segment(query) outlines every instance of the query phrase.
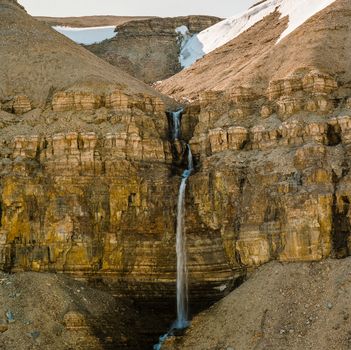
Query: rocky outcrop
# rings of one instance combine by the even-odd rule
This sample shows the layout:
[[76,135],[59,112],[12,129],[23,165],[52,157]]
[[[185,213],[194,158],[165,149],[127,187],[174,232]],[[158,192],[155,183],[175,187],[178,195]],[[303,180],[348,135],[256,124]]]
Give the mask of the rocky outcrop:
[[132,96],[126,94],[119,90],[116,90],[111,93],[102,94],[98,94],[90,92],[70,91],[62,91],[54,94],[51,105],[54,112],[76,111],[90,111],[97,110],[103,107],[117,111],[127,112],[134,108],[141,110],[148,113],[163,114],[165,113],[165,105],[161,98],[160,98],[145,94],[141,94]]
[[221,19],[216,17],[204,16],[189,16],[185,17],[165,18],[152,18],[144,20],[140,20],[130,21],[116,27],[117,36],[112,39],[100,43],[86,46],[86,48],[113,65],[123,69],[133,76],[148,83],[152,83],[169,77],[180,71],[179,54],[181,43],[183,39],[175,29],[182,26],[187,26],[189,36],[199,32],[216,23]]
[[[112,68],[63,38],[58,37],[45,27],[43,36],[60,43],[66,54],[54,56],[61,63],[74,57],[74,63],[64,71],[80,73],[74,77],[44,72],[46,85],[30,79],[20,90],[14,78],[2,80],[7,90],[1,97],[0,129],[0,269],[12,272],[27,270],[42,272],[61,272],[106,286],[117,296],[124,296],[139,301],[174,301],[176,269],[175,234],[177,197],[186,144],[190,144],[194,159],[194,170],[187,184],[185,225],[186,229],[191,304],[212,301],[227,293],[242,281],[247,272],[271,260],[286,262],[321,260],[331,256],[340,258],[348,256],[351,250],[350,191],[351,98],[345,81],[326,70],[303,66],[288,71],[284,78],[276,77],[259,89],[247,83],[219,91],[204,91],[183,109],[181,138],[171,145],[166,111],[173,105],[168,99],[125,74]],[[67,309],[65,321],[66,331],[86,330],[86,318]],[[154,26],[164,33],[167,42],[168,35],[161,22],[153,21],[143,39],[151,40]],[[10,74],[13,62],[8,59],[1,68]],[[133,36],[126,31],[116,38],[129,39]],[[22,33],[34,23],[30,19]],[[170,36],[176,41],[176,35],[172,28]],[[43,74],[34,66],[34,75]],[[95,75],[92,69],[96,64],[99,68]],[[31,90],[31,83],[40,85]],[[77,70],[76,62],[84,68]]]
[[[350,117],[348,98],[335,99],[333,94],[338,88],[336,81],[326,74],[311,70],[298,78],[275,81],[270,84],[266,96],[250,95],[246,89],[242,90],[242,95],[223,92],[203,92],[195,103],[201,111],[196,115],[198,122],[196,127],[187,131],[192,136],[189,141],[199,170],[190,180],[190,190],[193,196],[192,214],[196,219],[189,218],[189,230],[219,231],[221,235],[228,258],[234,266],[257,266],[273,259],[284,261],[315,261],[331,256],[349,256],[351,238],[349,230],[347,185],[348,181]],[[194,118],[192,106],[184,115],[184,119]]]

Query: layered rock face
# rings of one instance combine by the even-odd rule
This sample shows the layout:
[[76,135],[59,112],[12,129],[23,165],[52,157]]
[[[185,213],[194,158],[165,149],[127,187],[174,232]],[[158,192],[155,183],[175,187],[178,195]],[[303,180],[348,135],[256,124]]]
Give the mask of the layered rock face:
[[273,259],[284,261],[311,261],[323,259],[330,256],[344,257],[349,255],[351,247],[349,208],[349,166],[350,100],[347,96],[340,98],[342,91],[333,77],[312,69],[301,75],[297,73],[286,79],[271,82],[265,96],[254,95],[248,88],[235,89],[231,92],[205,92],[200,95],[199,102],[192,105],[184,116],[184,120],[192,120],[198,115],[195,129],[188,121],[190,144],[198,165],[198,171],[190,180],[190,191],[192,198],[192,209],[188,220],[189,236],[201,231],[220,233],[229,260],[233,266],[250,267],[257,266]]
[[[114,284],[114,292],[139,297],[172,296],[174,292],[175,265],[175,216],[179,178],[176,170],[183,165],[169,141],[169,130],[165,107],[161,99],[150,96],[129,96],[117,90],[107,96],[65,91],[54,93],[50,108],[42,112],[36,123],[30,116],[33,111],[17,116],[3,113],[7,124],[3,127],[1,155],[1,268],[8,270],[60,271],[90,278],[102,278]],[[188,106],[182,118],[183,138],[189,142],[195,159],[196,170],[189,180],[186,207],[187,245],[192,296],[196,299],[215,297],[231,289],[238,277],[245,275],[247,269],[275,259],[282,261],[309,261],[320,260],[330,256],[345,257],[351,251],[348,181],[350,132],[351,128],[350,97],[339,98],[343,90],[332,76],[312,69],[302,75],[296,73],[287,79],[271,82],[265,96],[254,95],[248,88],[235,89],[231,92],[203,92],[198,101]],[[73,128],[69,131],[59,131],[63,121]],[[43,124],[48,118],[51,130],[43,129]],[[15,135],[13,131],[28,130],[30,122],[30,132]]]
[[153,18],[145,20],[137,20],[128,22],[116,27],[117,34],[115,38],[94,45],[86,46],[90,51],[113,65],[123,69],[133,76],[145,82],[150,83],[168,78],[181,70],[179,59],[179,53],[183,38],[176,32],[176,28],[186,26],[189,30],[188,35],[190,36],[203,30],[218,22],[220,19],[216,17],[204,16],[190,16],[186,17],[164,18]]
[[[54,93],[50,108],[39,113],[35,122],[32,117],[34,111],[18,116],[3,112],[8,121],[2,132],[1,165],[1,206],[0,263],[1,269],[9,271],[20,271],[24,270],[62,272],[93,279],[102,278],[112,284],[116,294],[148,299],[157,296],[173,298],[176,266],[175,245],[175,215],[179,177],[175,175],[165,106],[161,99],[150,96],[128,96],[119,91],[104,96],[66,91]],[[222,293],[220,289],[211,289],[241,275],[241,271],[233,272],[222,245],[222,238],[217,231],[201,231],[192,236],[189,231],[189,251],[194,283],[193,295],[202,298],[214,298]],[[50,130],[44,128],[46,119],[50,124]],[[59,125],[69,130],[60,132]],[[19,130],[27,131],[22,134],[13,134]]]
[[[34,25],[65,48],[65,56],[54,57],[62,63],[67,58],[76,75],[68,80],[59,71],[45,75],[44,84],[32,85],[11,78],[1,91],[0,132],[0,268],[9,271],[24,270],[62,272],[78,277],[107,283],[115,295],[126,295],[141,300],[174,300],[176,268],[175,233],[177,196],[183,159],[182,142],[171,146],[166,111],[174,107],[168,99],[63,38],[31,19],[26,23],[29,28]],[[186,227],[190,292],[193,301],[212,300],[230,291],[249,270],[274,259],[282,261],[309,261],[320,260],[330,256],[346,257],[351,251],[350,224],[349,157],[351,137],[351,100],[347,75],[330,74],[316,63],[308,67],[303,64],[282,77],[262,81],[259,89],[254,85],[245,84],[220,91],[202,91],[195,102],[187,105],[182,118],[182,140],[190,143],[196,168],[188,182],[186,198]],[[13,7],[0,5],[2,19],[8,13],[18,28],[19,22]],[[1,55],[6,58],[1,74],[11,70],[13,62],[5,50]],[[32,63],[33,74],[26,74],[28,67],[22,66],[23,76],[31,78],[38,73],[38,65]],[[278,29],[277,37],[286,22],[280,22]],[[21,10],[18,18],[27,18]],[[70,55],[70,49],[79,56]],[[17,41],[22,38],[13,33]],[[94,76],[94,66],[99,68]]]

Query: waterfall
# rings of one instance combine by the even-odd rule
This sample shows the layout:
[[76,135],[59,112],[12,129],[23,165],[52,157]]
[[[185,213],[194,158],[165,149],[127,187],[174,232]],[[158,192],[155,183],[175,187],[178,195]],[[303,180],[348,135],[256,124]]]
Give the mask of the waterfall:
[[[187,158],[187,167],[183,172],[181,176],[181,181],[179,189],[177,207],[176,245],[177,265],[176,293],[177,295],[177,318],[172,327],[168,332],[159,338],[159,343],[154,345],[153,350],[160,350],[165,340],[171,335],[172,335],[174,330],[181,330],[186,328],[189,326],[188,315],[188,282],[187,263],[186,246],[185,223],[185,197],[187,181],[193,170],[193,159],[191,150],[189,144],[186,144]],[[183,109],[171,113],[171,133],[172,141],[180,140],[181,136],[181,118]]]
[[190,147],[187,143],[188,160],[187,169],[183,173],[178,195],[177,214],[176,244],[177,262],[177,319],[174,325],[174,328],[179,329],[185,329],[188,325],[187,315],[188,293],[187,263],[186,250],[185,219],[185,193],[187,181],[193,170],[193,161]]
[[179,140],[181,136],[181,118],[183,111],[183,109],[180,109],[174,112],[171,112],[172,120],[172,125],[171,129],[172,133],[172,140]]

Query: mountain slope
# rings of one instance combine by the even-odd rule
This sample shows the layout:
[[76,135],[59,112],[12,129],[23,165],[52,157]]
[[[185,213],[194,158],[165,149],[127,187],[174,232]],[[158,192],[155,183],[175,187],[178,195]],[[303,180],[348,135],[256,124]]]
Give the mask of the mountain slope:
[[256,350],[270,349],[279,350],[287,349],[292,350],[310,349],[315,350],[350,350],[351,340],[349,331],[351,323],[350,315],[351,311],[350,304],[351,281],[350,276],[351,258],[343,260],[331,260],[323,262],[307,264],[302,263],[292,264],[271,263],[262,267],[246,282],[239,288],[208,310],[195,317],[184,337],[169,339],[162,349],[167,350],[211,350],[215,349]]
[[351,28],[350,23],[351,5],[349,1],[337,0],[332,4],[316,14],[281,41],[278,40],[288,27],[289,17],[281,17],[280,11],[275,11],[226,44],[213,51],[187,69],[163,82],[159,86],[160,91],[178,98],[195,98],[200,91],[207,90],[230,90],[238,86],[250,87],[258,94],[264,94],[270,81],[284,78],[290,75],[302,73],[307,70],[316,69],[336,76],[342,85],[347,85],[351,78],[351,66],[347,58],[351,51]]
[[281,35],[279,41],[292,32],[309,18],[335,1],[336,0],[265,0],[257,3],[244,13],[227,19],[207,29],[192,37],[183,48],[181,53],[184,65],[187,67],[206,54],[225,44],[238,36],[268,15],[276,11],[281,12],[281,18],[289,16],[289,23],[288,27]]
[[0,3],[0,55],[1,59],[0,72],[0,101],[6,101],[15,95],[26,94],[34,105],[43,105],[50,97],[53,92],[74,86],[80,90],[106,91],[110,88],[118,88],[129,94],[145,93],[151,95],[160,95],[151,88],[133,78],[121,70],[108,64],[80,46],[75,44],[43,23],[36,20],[30,16],[18,5],[14,2],[5,0]]

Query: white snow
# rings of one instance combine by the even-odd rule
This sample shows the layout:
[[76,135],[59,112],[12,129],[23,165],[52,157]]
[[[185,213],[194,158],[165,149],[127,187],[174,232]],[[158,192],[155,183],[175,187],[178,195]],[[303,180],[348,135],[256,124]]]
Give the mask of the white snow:
[[280,6],[279,10],[282,15],[281,17],[289,16],[289,25],[287,29],[282,33],[278,41],[280,41],[296,29],[311,17],[333,3],[336,0],[284,0]]
[[54,26],[53,29],[54,29],[77,43],[80,44],[88,45],[101,42],[107,39],[110,39],[116,36],[115,26],[88,27],[86,28],[77,28],[61,26]]
[[281,13],[281,18],[289,15],[289,23],[288,27],[282,34],[277,42],[280,41],[301,25],[308,19],[334,2],[336,0],[265,0],[267,1],[253,7],[241,14],[224,20],[191,37],[183,47],[180,54],[180,60],[183,67],[188,67],[206,54],[225,44],[238,36],[268,15],[277,10]]
[[183,25],[179,27],[178,27],[175,29],[176,33],[181,34],[183,36],[187,35],[189,34],[189,30],[187,26]]
[[181,26],[176,28],[175,31],[179,36],[179,42],[180,50],[179,61],[181,65],[182,68],[186,67],[186,63],[183,58],[182,53],[183,48],[187,45],[188,41],[192,38],[192,36],[189,31],[188,27],[184,25]]

